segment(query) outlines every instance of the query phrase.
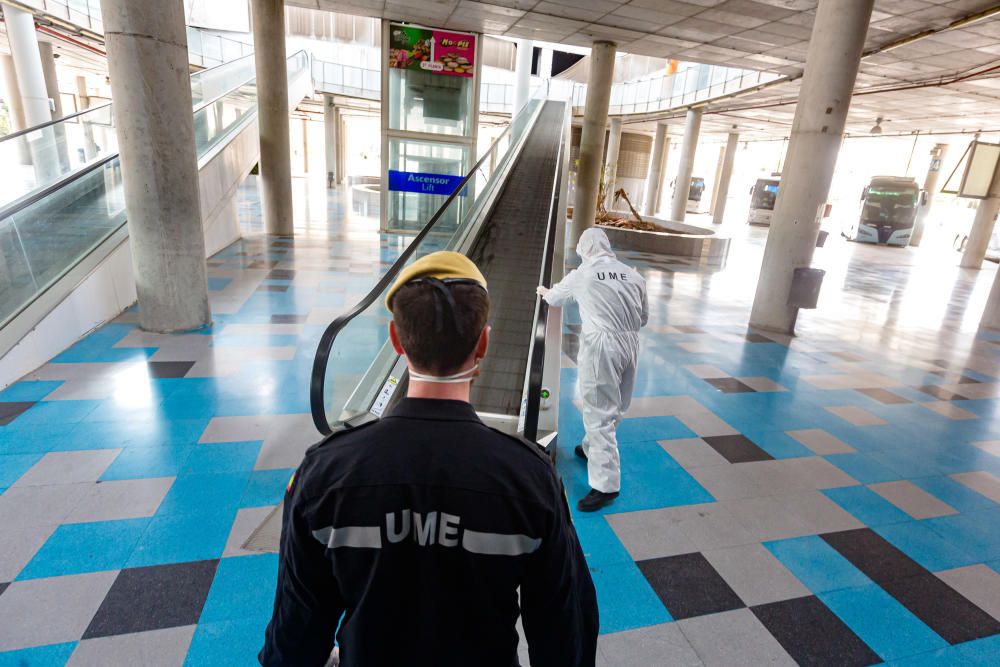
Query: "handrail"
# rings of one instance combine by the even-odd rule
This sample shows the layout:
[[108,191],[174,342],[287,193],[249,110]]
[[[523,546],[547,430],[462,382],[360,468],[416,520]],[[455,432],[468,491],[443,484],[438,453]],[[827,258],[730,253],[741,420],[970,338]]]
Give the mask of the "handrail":
[[[547,325],[548,305],[544,298],[536,297],[536,303],[534,331],[528,368],[528,380],[523,437],[536,442],[538,434],[538,422],[541,403],[541,394],[545,357],[545,342]],[[550,204],[550,211],[540,275],[540,285],[551,286],[557,225],[556,221],[562,210],[561,201],[562,161],[566,143],[564,136],[561,140],[555,167],[554,194]]]
[[[111,106],[114,102],[106,102],[106,103],[86,108],[76,112],[62,116],[58,118],[4,135],[0,138],[0,142],[16,138],[78,117]],[[230,61],[228,61],[196,72],[190,76],[200,75],[213,70],[239,61],[245,58],[253,56],[253,52]],[[200,106],[193,106],[193,113],[207,105],[199,103]]]
[[467,185],[488,158],[497,148],[504,137],[512,130],[515,123],[511,122],[477,162],[421,230],[371,290],[349,311],[337,317],[324,331],[319,342],[310,380],[310,406],[313,422],[319,432],[324,435],[329,435],[333,429],[326,418],[325,397],[325,382],[330,353],[337,336],[352,320],[372,305],[395,278],[452,202]]

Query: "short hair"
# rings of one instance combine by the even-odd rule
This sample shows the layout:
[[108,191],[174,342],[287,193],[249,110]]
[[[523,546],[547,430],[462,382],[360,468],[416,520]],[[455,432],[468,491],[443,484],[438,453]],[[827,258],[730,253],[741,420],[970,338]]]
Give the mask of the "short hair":
[[[437,375],[447,375],[458,371],[472,353],[487,322],[490,309],[490,300],[486,291],[478,285],[466,284],[451,284],[447,286],[454,298],[456,312],[454,318],[448,311],[449,305],[435,302],[444,300],[433,285],[421,282],[405,286],[394,295],[392,303],[393,318],[400,343],[406,355],[415,367],[422,371]],[[461,324],[461,333],[455,327],[456,321]],[[442,308],[446,311],[438,315],[438,308]]]

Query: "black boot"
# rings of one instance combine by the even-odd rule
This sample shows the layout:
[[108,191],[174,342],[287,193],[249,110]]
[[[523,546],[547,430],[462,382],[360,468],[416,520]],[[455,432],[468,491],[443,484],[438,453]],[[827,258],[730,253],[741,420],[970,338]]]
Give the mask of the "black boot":
[[587,460],[587,456],[584,449],[583,449],[582,445],[577,445],[574,450],[576,456],[585,461]]
[[577,506],[580,511],[587,512],[591,512],[596,511],[610,504],[619,496],[619,492],[605,493],[591,488],[591,491],[578,502]]

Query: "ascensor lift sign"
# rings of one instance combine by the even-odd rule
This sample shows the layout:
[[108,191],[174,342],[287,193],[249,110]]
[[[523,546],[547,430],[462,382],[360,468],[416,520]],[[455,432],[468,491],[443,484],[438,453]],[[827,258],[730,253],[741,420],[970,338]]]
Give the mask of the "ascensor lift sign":
[[439,30],[408,25],[390,24],[389,35],[389,58],[388,67],[396,69],[417,69],[450,76],[473,77],[474,71],[475,45],[476,35]]

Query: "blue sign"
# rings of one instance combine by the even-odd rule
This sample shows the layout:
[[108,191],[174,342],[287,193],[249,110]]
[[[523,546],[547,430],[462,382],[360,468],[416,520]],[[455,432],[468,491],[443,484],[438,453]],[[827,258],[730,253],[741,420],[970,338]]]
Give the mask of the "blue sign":
[[[395,191],[412,192],[437,195],[451,195],[465,177],[441,174],[389,170],[389,191]],[[467,191],[463,190],[459,196],[465,196]]]

